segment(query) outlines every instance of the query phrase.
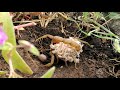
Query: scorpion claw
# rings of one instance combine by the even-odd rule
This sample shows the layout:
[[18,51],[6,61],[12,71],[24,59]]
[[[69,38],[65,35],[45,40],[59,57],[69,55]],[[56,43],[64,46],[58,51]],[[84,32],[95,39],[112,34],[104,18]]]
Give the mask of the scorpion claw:
[[51,52],[51,62],[43,66],[50,67],[53,65],[54,61],[54,56]]

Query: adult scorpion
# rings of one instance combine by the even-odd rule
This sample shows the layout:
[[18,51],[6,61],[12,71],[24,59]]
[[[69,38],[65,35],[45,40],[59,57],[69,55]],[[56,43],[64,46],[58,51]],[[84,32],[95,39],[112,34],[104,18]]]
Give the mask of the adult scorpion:
[[[74,61],[75,62],[75,66],[76,68],[76,63],[79,63],[79,60],[75,57],[78,57],[81,51],[82,53],[83,49],[82,51],[83,44],[81,44],[81,42],[77,39],[71,37],[69,38],[65,38],[58,36],[54,36],[49,34],[45,34],[47,35],[44,35],[37,39],[36,41],[46,38],[48,38],[52,39],[51,46],[50,44],[51,51],[50,52],[51,58],[51,62],[45,65],[46,66],[51,67],[49,66],[53,65],[54,61],[54,54],[58,56],[59,58],[63,58],[66,60],[64,60],[66,65],[67,65],[66,61],[70,61],[70,62]],[[84,41],[83,41],[83,42],[87,43]],[[62,49],[63,48],[65,49]]]

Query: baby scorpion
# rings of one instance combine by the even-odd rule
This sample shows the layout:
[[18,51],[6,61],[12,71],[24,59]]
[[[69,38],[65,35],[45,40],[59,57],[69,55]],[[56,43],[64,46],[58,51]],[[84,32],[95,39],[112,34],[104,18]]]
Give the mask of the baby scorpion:
[[[72,62],[73,60],[75,63],[75,65],[79,62],[77,58],[75,57],[80,55],[78,54],[83,51],[82,50],[83,44],[81,44],[81,42],[76,39],[72,38],[73,37],[67,38],[63,38],[59,36],[55,36],[48,34],[42,36],[35,41],[38,41],[39,39],[43,39],[48,37],[48,38],[52,39],[52,44],[50,46],[51,49],[50,53],[51,57],[51,62],[45,65],[46,66],[50,67],[54,62],[54,53],[56,55],[57,54],[60,59],[62,55],[64,59],[65,59],[65,64],[67,60],[68,61]],[[56,49],[55,47],[59,47],[61,49]],[[64,50],[67,50],[67,52],[64,52]],[[61,46],[56,46],[58,45],[63,45]],[[57,51],[53,50],[55,49],[59,51]],[[67,59],[67,56],[64,55],[68,55],[68,57]],[[68,59],[69,57],[71,59],[69,60]],[[63,49],[64,47],[66,49]],[[62,54],[60,53],[63,52]],[[68,53],[71,52],[73,53]],[[62,46],[63,48],[61,48]]]

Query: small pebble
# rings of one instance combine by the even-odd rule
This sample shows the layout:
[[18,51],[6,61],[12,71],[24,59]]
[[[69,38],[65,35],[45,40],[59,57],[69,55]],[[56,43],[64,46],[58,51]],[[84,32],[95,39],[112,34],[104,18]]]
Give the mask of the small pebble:
[[63,66],[59,67],[62,68],[63,68]]
[[41,55],[40,53],[39,58],[42,62],[45,62],[47,59],[46,55],[42,54]]

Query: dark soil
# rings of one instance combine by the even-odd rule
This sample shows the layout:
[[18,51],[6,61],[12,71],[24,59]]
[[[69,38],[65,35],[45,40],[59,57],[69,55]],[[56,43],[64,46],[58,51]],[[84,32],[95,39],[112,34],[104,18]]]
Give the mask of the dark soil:
[[[83,40],[94,46],[92,48],[85,44],[83,48],[83,52],[80,55],[80,61],[78,65],[77,63],[77,68],[79,69],[75,69],[75,64],[73,63],[68,62],[68,67],[64,65],[66,64],[61,60],[57,64],[55,61],[54,65],[56,68],[53,78],[103,78],[116,77],[116,73],[120,70],[119,65],[117,62],[109,60],[112,59],[119,58],[120,54],[116,53],[113,49],[113,48],[111,44],[112,42],[108,40],[105,40],[94,37],[88,37]],[[49,45],[50,45],[51,40],[47,38],[41,41],[37,42],[35,42],[36,39],[43,35],[48,34],[59,36],[67,38],[67,37],[72,36],[80,37],[81,33],[76,31],[78,30],[75,26],[74,28],[74,23],[64,21],[65,29],[63,34],[61,31],[60,22],[55,20],[51,21],[46,28],[41,28],[41,27],[38,23],[38,25],[25,28],[26,30],[20,32],[21,37],[18,37],[16,34],[17,40],[17,41],[23,39],[28,41],[32,43],[39,49],[40,53],[42,53],[46,55],[48,59],[47,59],[48,61],[46,62],[49,62],[51,57],[50,58],[49,50],[48,51],[45,49],[49,49]],[[40,61],[38,57],[35,56],[30,53],[25,52],[25,50],[23,49],[19,49],[18,51],[28,65],[30,66],[34,73],[33,75],[28,75],[21,73],[18,70],[18,73],[24,77],[31,78],[37,78],[43,75],[49,68],[48,68],[42,65],[46,63],[44,63]],[[3,70],[8,70],[8,66],[4,60],[0,60],[0,69]],[[115,68],[115,71],[113,71],[113,68]],[[74,15],[77,16],[78,14]],[[118,78],[119,76],[119,75],[117,76]],[[118,65],[114,65],[117,64],[118,64]]]

